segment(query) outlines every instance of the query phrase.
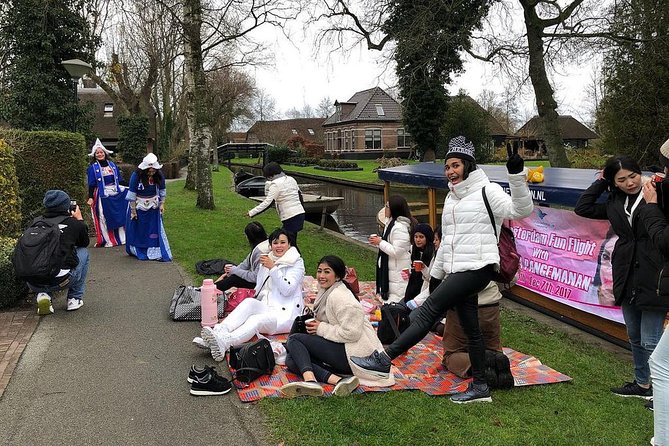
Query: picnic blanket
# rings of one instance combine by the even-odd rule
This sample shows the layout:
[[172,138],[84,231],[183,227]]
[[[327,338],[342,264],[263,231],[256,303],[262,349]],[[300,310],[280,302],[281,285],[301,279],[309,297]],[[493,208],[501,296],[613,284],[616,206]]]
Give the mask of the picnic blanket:
[[[446,395],[466,390],[469,380],[460,378],[447,370],[441,363],[443,351],[441,338],[430,332],[426,337],[407,352],[393,360],[392,372],[396,381],[395,386],[383,388],[360,386],[353,393],[376,392],[384,392],[394,390],[419,390],[434,396]],[[515,386],[524,386],[546,384],[570,381],[570,377],[542,364],[537,358],[505,347],[504,352],[509,358]],[[238,381],[234,381],[241,402],[252,402],[267,397],[281,397],[280,387],[290,382],[302,381],[300,377],[288,371],[284,365],[276,365],[272,376],[263,376],[246,387]],[[373,301],[375,294],[375,282],[360,282],[360,300]],[[307,296],[315,296],[316,284],[313,277],[306,276],[304,287]],[[265,336],[272,341],[285,342],[288,335]],[[323,383],[324,396],[331,396],[334,386]]]

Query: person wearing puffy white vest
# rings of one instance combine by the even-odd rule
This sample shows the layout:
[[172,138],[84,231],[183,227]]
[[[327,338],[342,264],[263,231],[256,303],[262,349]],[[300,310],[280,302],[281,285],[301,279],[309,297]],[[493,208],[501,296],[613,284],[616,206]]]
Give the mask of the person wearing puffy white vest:
[[263,174],[268,180],[265,186],[265,199],[246,214],[251,218],[268,208],[271,204],[273,200],[283,228],[295,234],[295,240],[297,240],[297,233],[303,229],[305,218],[305,210],[301,203],[299,186],[294,178],[286,175],[279,164],[275,162],[270,162],[263,169]]
[[378,351],[366,357],[352,357],[350,362],[366,371],[382,375],[390,373],[391,361],[419,342],[447,309],[454,308],[457,312],[468,341],[468,349],[473,380],[466,391],[451,396],[451,401],[456,403],[491,402],[491,394],[485,378],[485,348],[478,321],[478,295],[490,282],[499,266],[500,261],[496,238],[483,199],[482,191],[484,187],[497,227],[501,226],[503,219],[519,219],[530,215],[534,207],[527,182],[523,159],[514,151],[509,150],[507,165],[510,196],[497,184],[491,183],[485,173],[477,167],[474,155],[474,146],[463,137],[457,137],[450,140],[445,162],[445,174],[448,178],[450,191],[445,200],[442,217],[442,239],[431,273],[431,294],[417,310],[417,314],[408,328],[384,351]]
[[305,272],[304,262],[294,244],[294,235],[284,229],[277,229],[268,237],[272,250],[266,255],[261,255],[255,290],[255,299],[245,299],[220,323],[212,327],[204,327],[201,332],[201,336],[216,362],[225,359],[225,353],[231,346],[238,346],[248,341],[257,334],[271,335],[289,332],[295,318],[303,312],[302,284]]
[[376,291],[383,301],[394,302],[400,302],[404,297],[408,282],[408,273],[411,267],[411,232],[414,221],[405,198],[399,195],[391,195],[385,207],[385,229],[382,237],[375,235],[369,236],[369,243],[378,248],[378,253],[376,269]]

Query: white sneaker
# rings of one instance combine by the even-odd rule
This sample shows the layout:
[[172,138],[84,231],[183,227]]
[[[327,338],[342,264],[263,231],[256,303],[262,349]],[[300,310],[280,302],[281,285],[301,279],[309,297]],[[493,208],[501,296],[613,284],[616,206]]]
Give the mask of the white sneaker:
[[81,299],[71,298],[67,300],[67,311],[73,311],[78,309],[82,307],[83,305],[83,300]]
[[37,293],[37,315],[44,315],[53,314],[54,310],[51,302],[51,298],[49,294],[43,292]]
[[213,359],[218,362],[225,360],[226,356],[226,352],[230,347],[230,336],[223,334],[217,335],[211,327],[203,327],[200,337],[201,337],[210,349]]
[[351,377],[342,378],[335,386],[333,392],[334,396],[339,396],[341,397],[350,395],[359,385],[359,379],[355,376],[349,376]]
[[280,388],[280,390],[284,397],[289,398],[293,398],[303,396],[310,396],[319,397],[323,396],[323,391],[322,387],[319,383],[310,381],[303,381],[299,382],[292,382],[285,385]]
[[195,337],[194,339],[193,337],[192,343],[197,347],[204,350],[209,351],[210,351],[209,345],[205,341],[203,338],[199,337]]

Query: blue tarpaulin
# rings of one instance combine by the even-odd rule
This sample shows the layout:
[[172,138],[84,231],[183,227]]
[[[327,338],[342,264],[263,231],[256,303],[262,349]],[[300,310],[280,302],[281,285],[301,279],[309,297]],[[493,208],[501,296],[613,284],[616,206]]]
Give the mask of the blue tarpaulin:
[[[544,168],[544,175],[545,181],[541,183],[528,183],[535,203],[549,205],[559,205],[573,207],[584,190],[592,184],[596,177],[598,171],[594,169],[550,168]],[[391,168],[380,169],[378,173],[381,180],[406,184],[423,187],[442,189],[447,189],[447,182],[444,173],[444,165],[440,163],[420,163]],[[490,180],[499,184],[504,188],[508,190],[508,179],[506,167],[502,165],[478,165],[486,173]]]

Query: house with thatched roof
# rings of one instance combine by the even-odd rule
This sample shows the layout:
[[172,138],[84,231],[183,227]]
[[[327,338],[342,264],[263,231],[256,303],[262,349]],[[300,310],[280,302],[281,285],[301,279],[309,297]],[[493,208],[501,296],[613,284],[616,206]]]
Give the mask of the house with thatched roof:
[[321,145],[323,145],[324,139],[323,126],[324,118],[298,118],[294,119],[290,119],[266,121],[256,121],[246,133],[246,143],[268,143],[277,146],[285,146],[291,138],[298,137],[304,138],[305,142]]
[[[598,135],[572,116],[568,115],[560,115],[558,120],[564,143],[577,148],[587,147],[590,140],[599,139]],[[531,150],[538,150],[544,143],[539,117],[535,116],[526,123],[516,132],[515,136],[523,142],[526,149]]]

